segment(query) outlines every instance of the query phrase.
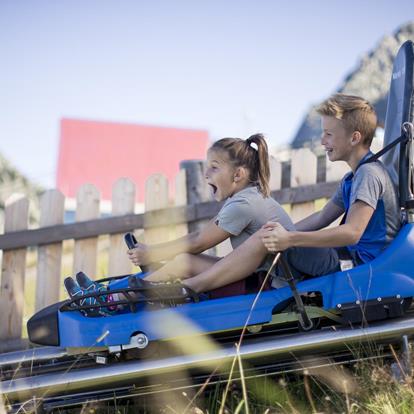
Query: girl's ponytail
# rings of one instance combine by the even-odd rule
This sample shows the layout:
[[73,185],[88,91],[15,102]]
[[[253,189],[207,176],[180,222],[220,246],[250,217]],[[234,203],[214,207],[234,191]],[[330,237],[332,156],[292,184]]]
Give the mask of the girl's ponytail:
[[257,181],[260,192],[267,198],[270,194],[270,190],[269,186],[270,174],[268,147],[263,134],[258,133],[251,136],[245,141],[246,145],[252,149],[257,152],[257,161],[255,171],[251,171],[253,175],[257,174],[255,181]]

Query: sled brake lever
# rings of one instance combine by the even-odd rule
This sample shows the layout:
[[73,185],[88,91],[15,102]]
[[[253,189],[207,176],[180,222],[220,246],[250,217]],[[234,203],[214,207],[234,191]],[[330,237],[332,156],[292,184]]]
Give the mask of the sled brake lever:
[[[132,232],[129,232],[124,235],[124,239],[128,249],[133,249],[135,248],[137,243],[138,243],[137,240]],[[149,272],[149,267],[146,265],[140,265],[141,270],[145,273]]]

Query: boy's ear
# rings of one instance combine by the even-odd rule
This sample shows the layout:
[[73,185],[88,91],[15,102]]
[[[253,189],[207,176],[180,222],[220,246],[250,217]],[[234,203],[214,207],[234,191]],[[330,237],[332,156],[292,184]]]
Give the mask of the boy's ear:
[[362,142],[362,136],[360,132],[359,131],[355,131],[352,133],[351,140],[351,145],[357,145]]

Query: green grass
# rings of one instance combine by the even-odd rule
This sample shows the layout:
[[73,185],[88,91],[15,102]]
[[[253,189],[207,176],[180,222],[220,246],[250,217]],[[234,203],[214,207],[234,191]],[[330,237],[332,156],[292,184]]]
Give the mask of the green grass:
[[[406,377],[403,382],[399,382],[393,377],[390,362],[384,363],[379,360],[372,362],[365,362],[357,363],[350,367],[329,366],[321,370],[309,370],[301,374],[252,380],[247,381],[249,413],[295,413],[299,414],[312,413],[335,413],[358,414],[368,413],[379,414],[412,414],[414,410],[414,399],[413,376]],[[207,414],[219,413],[223,394],[224,384],[215,388],[199,407],[196,403],[192,407],[198,407],[199,412]],[[236,381],[232,386],[232,391],[228,395],[225,405],[224,413],[235,413],[240,406],[240,413],[245,413],[246,401],[244,400],[241,386]]]

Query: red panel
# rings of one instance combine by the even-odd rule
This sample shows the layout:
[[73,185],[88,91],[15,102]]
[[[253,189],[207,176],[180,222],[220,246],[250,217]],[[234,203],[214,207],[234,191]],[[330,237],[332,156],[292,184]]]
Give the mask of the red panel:
[[57,176],[57,188],[69,197],[75,197],[80,186],[85,183],[92,183],[99,189],[103,200],[110,200],[114,182],[121,177],[127,177],[133,180],[137,187],[137,201],[144,201],[145,181],[150,175],[156,173],[163,173],[168,179],[173,189],[175,177],[179,170],[179,164],[181,160],[192,159],[204,159],[209,141],[208,131],[158,127],[138,125],[63,119],[61,123],[61,132]]

